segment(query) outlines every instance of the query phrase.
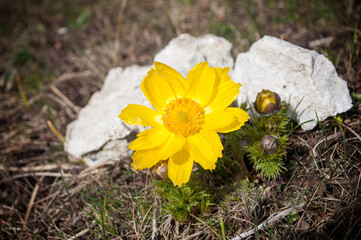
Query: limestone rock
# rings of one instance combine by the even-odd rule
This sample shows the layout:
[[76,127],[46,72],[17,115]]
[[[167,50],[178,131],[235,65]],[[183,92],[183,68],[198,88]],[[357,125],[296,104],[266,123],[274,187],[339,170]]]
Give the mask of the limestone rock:
[[316,112],[319,119],[323,120],[329,117],[346,111],[352,107],[352,101],[345,81],[339,78],[333,65],[326,57],[314,51],[308,50],[279,39],[270,36],[266,36],[261,39],[252,45],[250,50],[246,53],[240,53],[237,57],[233,76],[233,80],[242,84],[241,91],[238,101],[240,103],[247,101],[253,103],[258,93],[263,89],[268,89],[278,93],[282,100],[290,101],[291,106],[289,114],[295,110],[295,120],[299,123],[303,123],[310,120],[312,121],[302,125],[303,129],[308,130],[314,128],[317,123]]
[[197,64],[203,61],[207,61],[211,67],[229,67],[233,68],[234,62],[233,58],[231,56],[231,52],[232,44],[222,37],[218,37],[211,34],[208,34],[198,38],[192,36],[188,34],[182,34],[170,41],[168,45],[156,55],[154,61],[162,62],[172,67],[186,77],[187,73]]
[[[108,74],[105,80],[104,85],[100,91],[93,94],[89,102],[80,112],[78,118],[67,126],[66,136],[67,142],[65,148],[70,160],[83,159],[86,164],[90,165],[109,160],[119,160],[128,157],[133,153],[128,148],[129,142],[133,140],[136,133],[145,129],[144,127],[135,126],[126,124],[118,118],[119,112],[129,104],[139,104],[151,107],[141,90],[139,86],[149,70],[152,66],[138,66],[134,65],[129,67],[111,69]],[[188,34],[183,34],[174,39],[155,57],[155,61],[159,61],[171,66],[181,73],[185,77],[188,72],[198,63],[202,61],[208,61],[211,66],[233,67],[233,60],[230,54],[232,45],[227,40],[210,34],[199,38],[195,38]]]
[[126,68],[115,68],[110,70],[106,78],[102,89],[98,92],[94,93],[89,102],[80,112],[78,118],[67,126],[66,136],[67,142],[65,145],[65,150],[68,154],[70,160],[76,160],[82,158],[87,165],[92,165],[100,161],[117,160],[128,156],[132,153],[127,147],[129,143],[125,138],[133,132],[140,131],[145,128],[142,127],[124,124],[118,117],[119,112],[130,103],[150,106],[148,102],[141,91],[140,86],[141,81],[151,66],[146,66],[142,67],[134,65]]

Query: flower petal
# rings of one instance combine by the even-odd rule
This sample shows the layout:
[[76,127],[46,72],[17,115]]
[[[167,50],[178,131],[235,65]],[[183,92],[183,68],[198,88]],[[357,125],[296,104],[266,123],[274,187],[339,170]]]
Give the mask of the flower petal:
[[170,134],[167,140],[162,144],[157,147],[150,149],[140,150],[136,150],[132,157],[133,161],[131,165],[136,170],[141,170],[145,168],[150,168],[154,165],[161,160],[165,160],[167,159],[179,151],[184,146],[185,142],[185,138],[174,134]]
[[250,118],[247,112],[246,113],[243,109],[231,107],[225,110],[225,112],[232,115],[233,117],[233,122],[230,124],[222,128],[217,129],[216,131],[222,133],[226,133],[231,132],[237,130],[244,125],[246,121]]
[[206,108],[205,111],[207,113],[218,110],[223,110],[225,109],[236,99],[240,92],[239,88],[243,85],[233,82],[228,75],[229,71],[229,67],[225,68],[215,68],[218,73],[220,77],[220,83],[217,90],[216,94],[214,98]]
[[193,161],[190,157],[189,151],[187,145],[188,144],[185,144],[182,149],[171,157],[169,158],[168,167],[168,176],[172,181],[175,184],[173,185],[177,185],[181,186],[189,181],[193,166]]
[[167,159],[171,157],[171,156],[175,154],[182,149],[186,141],[185,137],[179,135],[171,134],[167,142],[163,152],[162,155],[162,159]]
[[209,131],[202,129],[200,132],[200,133],[203,137],[205,139],[210,143],[213,149],[214,154],[219,158],[222,157],[223,145],[217,132],[213,131]]
[[149,101],[154,107],[158,112],[162,113],[163,109],[166,105],[168,101],[184,94],[184,88],[181,82],[181,75],[175,73],[176,71],[170,67],[164,64],[156,63],[156,69],[152,68],[144,79],[141,84],[141,88],[143,92]]
[[186,83],[186,88],[185,97],[187,97],[199,101],[200,106],[203,108],[207,106],[211,101],[214,96],[216,90],[220,81],[218,74],[215,68],[209,67],[207,62],[203,62],[198,64],[188,73]]
[[212,145],[200,134],[195,134],[193,135],[188,137],[187,140],[190,146],[190,155],[192,159],[196,162],[200,164],[204,169],[208,169],[212,170],[215,169],[215,162],[216,164],[218,158],[216,154],[214,152]]
[[165,64],[159,62],[155,62],[154,64],[158,74],[163,77],[167,80],[174,93],[177,97],[183,97],[184,95],[186,79],[179,73],[171,67]]
[[132,156],[133,161],[130,165],[136,170],[141,170],[146,168],[150,168],[156,164],[158,162],[162,160],[161,156],[162,154],[162,148],[164,144],[162,145],[157,147],[157,148],[142,150],[136,150]]
[[124,108],[118,116],[121,119],[126,123],[134,125],[147,126],[155,127],[156,126],[162,124],[156,120],[159,115],[156,111],[152,109],[142,105],[134,104],[130,104],[125,108]]
[[157,147],[165,142],[169,137],[170,133],[162,126],[157,126],[157,127],[146,130],[138,134],[136,139],[129,144],[129,148],[133,150],[142,150],[149,149]]
[[219,111],[214,111],[209,114],[206,114],[205,117],[205,122],[202,126],[203,129],[210,130],[218,131],[218,129],[222,129],[227,126],[228,126],[234,122],[234,116],[226,111],[227,110],[217,110]]

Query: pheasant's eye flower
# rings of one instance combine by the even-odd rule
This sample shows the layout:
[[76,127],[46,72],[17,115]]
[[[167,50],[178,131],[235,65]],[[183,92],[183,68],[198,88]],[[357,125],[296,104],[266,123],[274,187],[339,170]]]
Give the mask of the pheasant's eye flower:
[[210,68],[207,63],[199,63],[190,71],[185,79],[174,69],[164,64],[156,62],[155,67],[150,70],[141,85],[142,91],[156,110],[140,105],[130,104],[122,110],[119,116],[125,123],[153,127],[138,134],[137,139],[130,143],[129,148],[135,151],[132,157],[132,167],[137,170],[152,167],[162,160],[168,160],[168,176],[174,184],[180,186],[189,181],[194,162],[198,163],[205,169],[214,170],[217,159],[222,156],[223,146],[217,133],[225,133],[237,130],[250,118],[243,109],[228,107],[238,96],[241,84],[234,83],[228,75],[229,68]]
[[281,100],[279,96],[276,92],[271,92],[273,91],[263,89],[257,96],[256,98],[256,102],[254,104],[256,109],[259,113],[267,115],[271,115],[274,114],[280,110],[281,106]]

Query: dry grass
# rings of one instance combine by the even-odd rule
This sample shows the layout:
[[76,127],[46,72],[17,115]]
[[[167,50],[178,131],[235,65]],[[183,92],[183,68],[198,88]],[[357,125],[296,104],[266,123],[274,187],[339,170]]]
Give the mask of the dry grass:
[[333,119],[327,120],[311,132],[298,131],[293,135],[291,149],[286,160],[289,170],[272,182],[257,177],[253,183],[236,184],[238,190],[229,192],[212,211],[211,215],[194,219],[189,223],[176,223],[161,207],[162,202],[153,195],[150,175],[146,172],[135,172],[129,166],[130,160],[88,168],[82,164],[69,163],[63,150],[61,138],[69,122],[76,118],[79,108],[85,105],[93,92],[99,90],[108,70],[113,67],[134,64],[151,64],[154,55],[179,33],[186,32],[199,36],[208,32],[223,36],[234,44],[233,55],[246,51],[253,42],[266,34],[276,36],[304,47],[314,49],[332,59],[340,76],[347,81],[351,93],[361,93],[360,28],[361,5],[353,1],[232,1],[167,1],[163,0],[145,1],[46,1],[4,1],[0,2],[0,107],[0,239],[149,239],[156,232],[160,239],[212,239],[235,236],[248,230],[299,202],[305,202],[304,207],[289,215],[257,231],[250,237],[266,239],[358,239],[361,235],[361,138],[361,101],[355,99],[353,108],[342,116],[345,121],[340,125]]

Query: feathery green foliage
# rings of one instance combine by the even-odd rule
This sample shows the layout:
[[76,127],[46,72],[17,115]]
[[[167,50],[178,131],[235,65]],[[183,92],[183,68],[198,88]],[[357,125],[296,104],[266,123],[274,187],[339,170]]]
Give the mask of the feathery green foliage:
[[279,140],[280,146],[275,154],[268,154],[262,149],[260,145],[260,141],[257,141],[250,145],[244,147],[244,149],[255,168],[256,171],[260,171],[261,175],[269,179],[279,176],[282,170],[286,170],[284,163],[284,158],[287,152],[286,149],[288,145],[288,137],[285,135],[277,139]]
[[209,206],[212,205],[212,196],[205,191],[201,184],[199,184],[193,177],[189,182],[185,184],[180,187],[174,187],[173,183],[169,180],[159,181],[153,181],[155,188],[155,192],[160,196],[164,198],[164,209],[172,215],[175,220],[182,222],[187,222],[191,220],[191,215],[200,215],[209,212]]
[[[286,169],[284,163],[284,159],[287,153],[287,149],[289,145],[289,141],[288,137],[291,130],[291,122],[287,116],[287,112],[289,109],[289,104],[283,101],[281,110],[275,114],[270,116],[260,115],[251,110],[254,119],[243,127],[237,133],[240,139],[245,139],[248,143],[244,146],[240,148],[248,158],[256,171],[260,171],[262,176],[268,179],[274,178],[280,175],[282,171]],[[271,135],[276,137],[279,145],[276,152],[272,154],[269,154],[261,147],[260,142],[264,135]]]

